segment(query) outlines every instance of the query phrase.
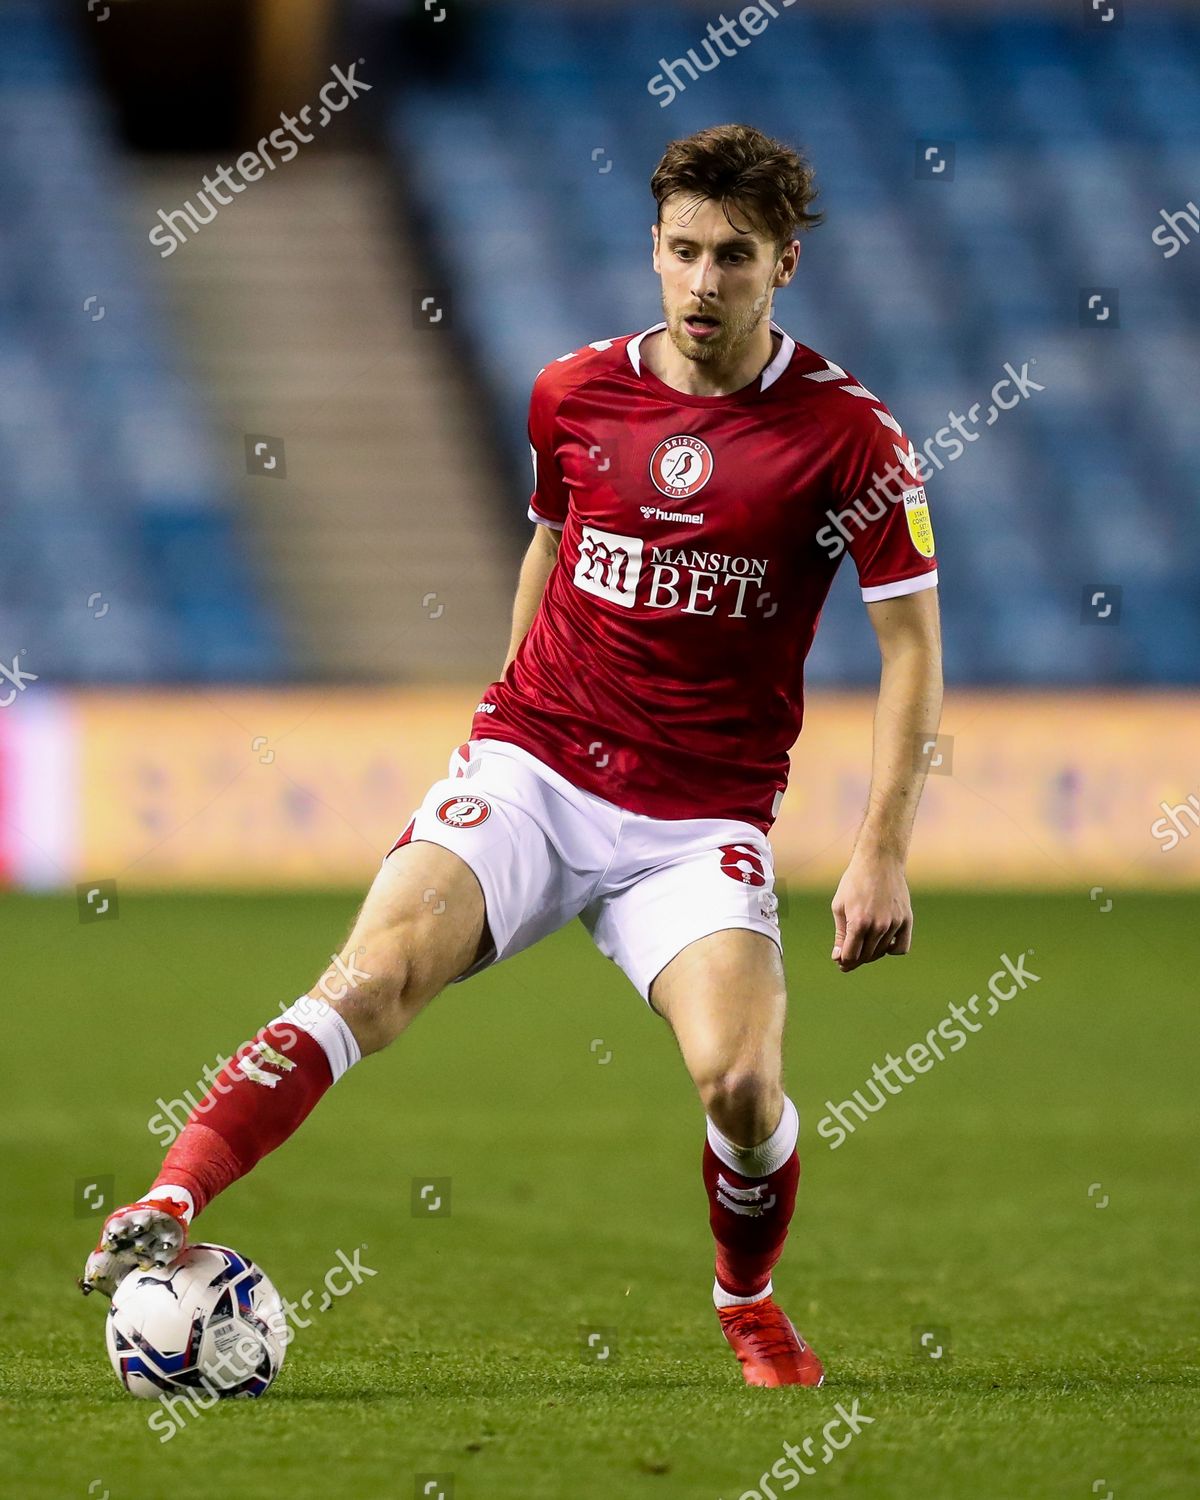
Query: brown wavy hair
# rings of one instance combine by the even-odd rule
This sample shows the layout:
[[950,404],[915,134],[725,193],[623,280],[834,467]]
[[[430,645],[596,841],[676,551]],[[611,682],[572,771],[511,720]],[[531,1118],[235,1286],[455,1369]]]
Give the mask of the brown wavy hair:
[[719,202],[731,227],[746,232],[729,217],[731,204],[751,219],[751,227],[773,239],[778,255],[798,232],[810,230],[822,221],[823,214],[809,209],[817,195],[813,167],[800,153],[749,125],[727,124],[708,128],[669,143],[649,183],[658,206],[658,222],[661,227],[663,202],[681,191],[694,200],[711,199]]

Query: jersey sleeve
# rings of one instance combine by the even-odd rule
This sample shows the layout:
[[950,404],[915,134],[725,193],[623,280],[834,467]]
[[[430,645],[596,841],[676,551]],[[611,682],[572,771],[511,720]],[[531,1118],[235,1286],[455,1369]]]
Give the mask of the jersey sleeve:
[[569,494],[555,457],[554,426],[556,403],[552,402],[544,384],[544,372],[540,372],[531,392],[528,428],[534,483],[528,509],[529,520],[561,531],[566,521]]
[[843,537],[857,569],[863,600],[868,603],[912,593],[937,585],[938,576],[933,533],[926,491],[921,479],[922,459],[887,407],[867,392],[863,399],[854,398],[845,432],[835,454],[835,488],[840,505],[837,530]]

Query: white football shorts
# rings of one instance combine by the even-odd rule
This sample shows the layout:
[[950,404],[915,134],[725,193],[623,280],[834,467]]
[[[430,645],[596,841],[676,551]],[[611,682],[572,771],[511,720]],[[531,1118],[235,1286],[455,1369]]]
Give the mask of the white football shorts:
[[782,948],[774,887],[773,854],[765,833],[745,821],[717,818],[659,819],[628,811],[581,789],[520,746],[486,738],[467,742],[451,754],[447,778],[433,784],[390,854],[407,842],[430,841],[455,852],[470,866],[482,888],[493,947],[458,978],[465,979],[525,949],[578,916],[601,952],[622,969],[648,1004],[652,981],[685,946],[723,928],[744,928],[761,932]]

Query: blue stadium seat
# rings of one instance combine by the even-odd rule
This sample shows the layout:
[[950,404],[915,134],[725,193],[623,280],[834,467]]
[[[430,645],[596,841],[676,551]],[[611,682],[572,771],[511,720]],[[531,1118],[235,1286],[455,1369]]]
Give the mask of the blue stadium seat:
[[[0,650],[23,646],[36,657],[39,675],[54,681],[242,680],[286,673],[278,624],[263,605],[233,529],[234,501],[221,480],[197,397],[168,354],[167,335],[139,269],[120,205],[125,188],[105,113],[66,25],[53,7],[13,0],[0,9],[0,252],[0,507],[0,576],[5,602],[0,617]],[[100,618],[87,600],[100,593],[110,606]]]

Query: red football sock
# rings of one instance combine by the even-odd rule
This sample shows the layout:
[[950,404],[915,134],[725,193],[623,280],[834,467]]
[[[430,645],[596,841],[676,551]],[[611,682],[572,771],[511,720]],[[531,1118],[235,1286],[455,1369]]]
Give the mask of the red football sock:
[[239,1049],[189,1116],[185,1127],[169,1149],[148,1198],[163,1186],[181,1186],[191,1194],[196,1215],[217,1195],[285,1141],[298,1128],[333,1082],[359,1055],[357,1045],[341,1017],[323,1002],[304,999]]
[[[721,1292],[732,1298],[754,1298],[769,1289],[772,1271],[781,1256],[795,1204],[800,1168],[795,1142],[799,1124],[794,1107],[786,1098],[783,1115],[774,1135],[757,1147],[743,1149],[724,1138],[710,1120],[703,1158],[703,1175],[710,1202],[710,1224],[716,1244],[716,1279]],[[775,1163],[770,1171],[758,1176],[736,1171],[722,1157],[736,1157],[745,1168]]]

